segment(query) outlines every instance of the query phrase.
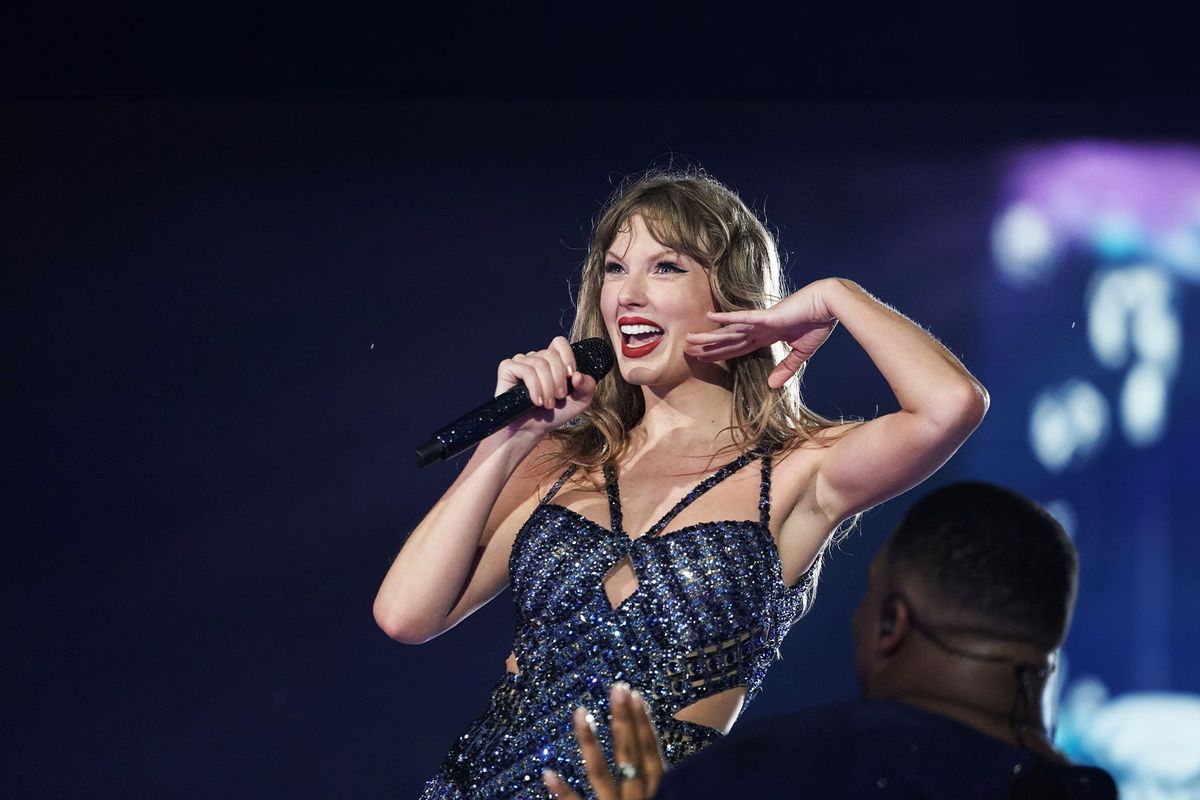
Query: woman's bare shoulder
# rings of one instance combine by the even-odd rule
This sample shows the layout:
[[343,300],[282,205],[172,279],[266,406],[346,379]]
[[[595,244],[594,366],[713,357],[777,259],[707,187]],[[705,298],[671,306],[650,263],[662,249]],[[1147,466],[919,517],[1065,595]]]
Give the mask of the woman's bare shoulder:
[[561,445],[547,437],[538,443],[516,468],[505,483],[493,507],[489,522],[490,531],[506,533],[510,538],[547,493],[564,470],[557,468],[561,462]]
[[510,482],[520,485],[527,492],[540,496],[563,475],[570,466],[563,458],[564,445],[561,441],[549,436],[542,439],[538,444],[523,460],[514,473]]

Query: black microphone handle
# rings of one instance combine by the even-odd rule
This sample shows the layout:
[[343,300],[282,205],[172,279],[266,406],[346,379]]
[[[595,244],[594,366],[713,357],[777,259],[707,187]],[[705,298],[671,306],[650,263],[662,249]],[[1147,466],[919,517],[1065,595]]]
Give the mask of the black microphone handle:
[[[421,467],[459,454],[534,408],[525,385],[522,383],[482,404],[435,433],[432,439],[416,448],[416,463]],[[606,338],[594,337],[572,343],[571,348],[575,357],[576,369],[599,381],[610,371],[615,361],[615,352]]]
[[522,383],[487,401],[435,433],[429,441],[416,448],[416,459],[418,466],[422,467],[457,455],[534,408],[526,386]]

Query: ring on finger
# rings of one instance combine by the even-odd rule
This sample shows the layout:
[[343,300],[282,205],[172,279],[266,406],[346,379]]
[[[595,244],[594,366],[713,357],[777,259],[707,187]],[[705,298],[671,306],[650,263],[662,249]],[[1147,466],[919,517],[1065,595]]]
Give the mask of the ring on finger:
[[639,774],[639,769],[633,762],[619,762],[617,765],[617,778],[618,782],[623,782],[637,778]]

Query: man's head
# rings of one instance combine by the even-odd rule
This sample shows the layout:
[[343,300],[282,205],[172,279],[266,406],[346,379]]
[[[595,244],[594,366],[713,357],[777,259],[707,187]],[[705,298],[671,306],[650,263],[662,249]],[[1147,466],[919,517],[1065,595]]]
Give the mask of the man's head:
[[985,483],[958,483],[933,491],[914,504],[870,565],[868,588],[854,619],[856,669],[864,695],[877,696],[884,676],[907,635],[920,635],[940,646],[952,639],[1006,643],[1047,654],[1059,646],[1067,633],[1076,592],[1078,567],[1076,549],[1059,524],[1041,507],[1015,492]]

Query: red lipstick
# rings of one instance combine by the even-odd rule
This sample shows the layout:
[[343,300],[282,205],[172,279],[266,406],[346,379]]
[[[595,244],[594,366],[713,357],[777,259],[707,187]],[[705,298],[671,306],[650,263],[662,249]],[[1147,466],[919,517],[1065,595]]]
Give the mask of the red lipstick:
[[639,317],[628,316],[617,319],[618,327],[632,325],[643,325],[652,327],[660,331],[660,335],[651,341],[639,346],[632,346],[626,334],[621,333],[621,351],[625,357],[633,359],[645,357],[655,350],[660,343],[665,337],[661,327],[653,321]]

